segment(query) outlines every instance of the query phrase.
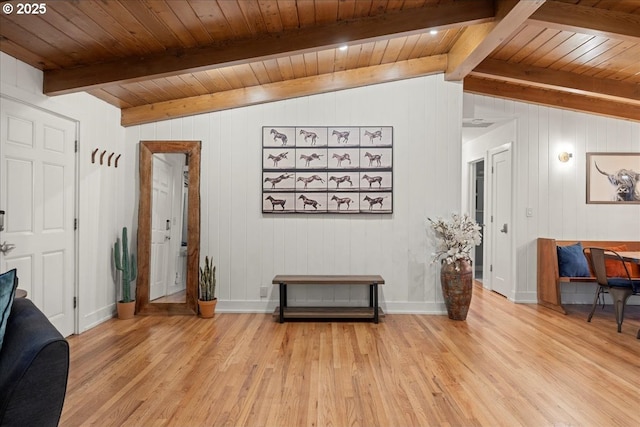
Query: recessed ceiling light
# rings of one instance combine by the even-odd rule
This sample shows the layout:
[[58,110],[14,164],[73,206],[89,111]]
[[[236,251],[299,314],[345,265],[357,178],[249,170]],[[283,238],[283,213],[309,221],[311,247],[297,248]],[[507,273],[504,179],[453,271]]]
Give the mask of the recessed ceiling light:
[[430,35],[435,35],[439,32],[437,30],[430,30]]
[[341,51],[345,51],[349,48],[348,47],[347,45],[343,45],[339,47],[339,50]]

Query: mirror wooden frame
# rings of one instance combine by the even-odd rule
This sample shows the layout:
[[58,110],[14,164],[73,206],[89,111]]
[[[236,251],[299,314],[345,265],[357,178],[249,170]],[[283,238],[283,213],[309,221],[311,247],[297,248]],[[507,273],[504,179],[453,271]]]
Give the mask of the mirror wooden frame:
[[[136,314],[197,314],[200,241],[200,179],[201,157],[201,141],[140,141],[139,157],[139,168],[140,186],[138,220],[137,255],[138,272],[136,284]],[[150,283],[152,196],[152,186],[153,178],[152,174],[153,156],[157,153],[183,153],[188,155],[189,174],[188,185],[187,244],[186,303],[150,303],[149,297]]]

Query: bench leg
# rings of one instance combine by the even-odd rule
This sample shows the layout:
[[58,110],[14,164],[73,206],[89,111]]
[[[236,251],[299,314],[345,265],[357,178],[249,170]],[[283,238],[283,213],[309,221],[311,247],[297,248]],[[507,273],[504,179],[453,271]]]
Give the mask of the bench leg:
[[369,303],[369,307],[372,308],[374,307],[374,284],[372,284],[368,287],[370,287]]
[[374,323],[379,323],[379,315],[378,294],[378,285],[379,284],[375,283],[371,285],[371,290],[373,298],[370,300],[373,304],[374,314]]
[[279,323],[284,323],[284,309],[286,305],[287,296],[286,295],[286,284],[280,281],[279,286],[280,305],[279,310]]

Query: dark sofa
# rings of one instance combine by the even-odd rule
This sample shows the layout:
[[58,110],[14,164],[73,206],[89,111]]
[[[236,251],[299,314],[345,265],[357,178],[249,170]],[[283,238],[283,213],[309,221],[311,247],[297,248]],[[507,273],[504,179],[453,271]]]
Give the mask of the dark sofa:
[[13,303],[0,353],[0,426],[58,426],[66,391],[69,366],[69,347],[67,342],[39,309],[28,298],[16,298]]

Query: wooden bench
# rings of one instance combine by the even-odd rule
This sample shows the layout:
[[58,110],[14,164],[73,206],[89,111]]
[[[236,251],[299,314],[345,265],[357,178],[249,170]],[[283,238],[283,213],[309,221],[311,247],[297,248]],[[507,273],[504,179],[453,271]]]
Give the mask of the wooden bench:
[[[282,324],[285,319],[296,320],[325,319],[341,319],[370,320],[377,324],[380,317],[385,316],[382,310],[378,305],[378,286],[386,283],[380,275],[277,275],[273,278],[272,283],[279,286],[280,304],[276,309],[274,314]],[[369,285],[369,307],[289,307],[287,303],[287,289],[288,285]]]
[[640,241],[601,241],[579,240],[558,240],[547,238],[537,238],[537,294],[538,304],[565,314],[566,312],[562,305],[561,294],[561,283],[596,283],[595,277],[563,277],[559,276],[559,270],[557,254],[557,246],[563,246],[572,245],[580,242],[583,247],[614,247],[622,245],[626,245],[628,251],[635,251],[640,250]]

